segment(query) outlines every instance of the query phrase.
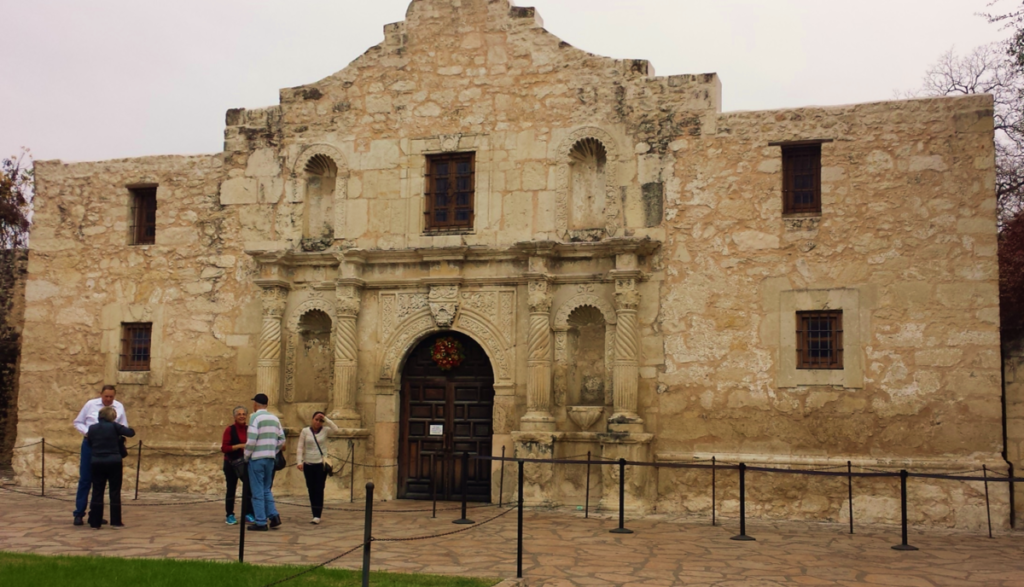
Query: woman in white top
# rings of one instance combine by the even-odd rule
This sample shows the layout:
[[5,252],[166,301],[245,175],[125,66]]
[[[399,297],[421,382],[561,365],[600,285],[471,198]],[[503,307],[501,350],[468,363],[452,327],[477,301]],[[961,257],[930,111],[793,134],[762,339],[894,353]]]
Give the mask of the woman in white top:
[[313,515],[311,524],[319,524],[322,513],[324,497],[324,491],[327,475],[324,469],[324,456],[327,452],[327,443],[329,434],[339,428],[322,412],[318,411],[313,415],[311,426],[302,429],[297,444],[297,467],[304,475]]

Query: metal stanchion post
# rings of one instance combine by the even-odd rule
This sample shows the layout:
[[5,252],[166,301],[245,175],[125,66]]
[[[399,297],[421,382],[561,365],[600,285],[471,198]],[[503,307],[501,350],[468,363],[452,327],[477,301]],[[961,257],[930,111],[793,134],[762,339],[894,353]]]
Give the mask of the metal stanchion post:
[[350,503],[354,503],[354,481],[355,471],[354,448],[354,443],[352,439],[348,439],[349,449],[349,455],[351,463],[350,472]]
[[624,528],[624,497],[625,471],[626,458],[619,458],[619,527],[610,531],[610,533],[625,534],[632,534],[634,531]]
[[740,534],[731,537],[731,540],[744,541],[752,541],[756,539],[746,535],[745,528],[745,475],[746,467],[745,463],[739,463],[739,480],[740,502]]
[[467,506],[469,474],[468,475],[469,457],[468,452],[463,452],[462,457],[462,495],[461,518],[452,522],[455,524],[461,524],[463,525],[470,524],[476,523],[466,517]]
[[374,489],[374,485],[371,481],[366,484],[366,500],[365,511],[364,534],[363,556],[362,577],[362,587],[369,587],[370,562],[371,558],[372,526],[373,495]]
[[851,461],[848,461],[848,484],[849,506],[849,518],[850,534],[854,534],[853,502],[852,481],[852,465]]
[[432,511],[432,518],[436,518],[436,490],[437,464],[433,454],[431,456],[431,483]]
[[589,496],[590,486],[591,464],[591,451],[588,450],[587,457],[586,480],[585,505],[585,518],[589,519]]
[[42,438],[41,441],[42,458],[41,471],[41,495],[45,496],[45,445],[45,438]]
[[893,550],[908,551],[915,551],[919,549],[908,544],[907,500],[907,491],[906,487],[907,483],[908,473],[905,469],[900,471],[901,491],[901,512],[902,534],[902,543],[891,547]]
[[245,516],[247,499],[251,504],[251,490],[247,479],[241,479],[242,487],[242,502],[241,507],[242,519],[239,521],[240,531],[238,561],[244,564],[244,549],[245,543],[246,521]]
[[1009,494],[1009,523],[1011,529],[1015,529],[1015,483],[1013,480],[1015,477],[1013,464],[1008,462],[1008,476],[1010,480],[1008,484]]
[[500,472],[499,495],[499,508],[501,508],[503,504],[503,486],[505,463],[504,459],[505,457],[506,448],[503,444],[502,449],[502,460],[500,466],[501,467]]
[[524,481],[524,472],[522,460],[518,460],[518,515],[517,538],[517,578],[522,578],[523,574],[522,568],[523,550],[523,521],[524,499],[523,495]]
[[992,531],[991,514],[990,510],[989,491],[989,487],[987,477],[987,466],[983,464],[983,474],[985,479],[984,484],[985,489],[986,507],[987,514],[988,520],[988,527],[989,539],[993,538]]
[[143,447],[143,443],[140,439],[138,447],[137,460],[137,466],[135,488],[135,493],[134,500],[138,500],[139,484],[140,479],[142,452]]
[[712,526],[716,526],[716,457],[712,455]]

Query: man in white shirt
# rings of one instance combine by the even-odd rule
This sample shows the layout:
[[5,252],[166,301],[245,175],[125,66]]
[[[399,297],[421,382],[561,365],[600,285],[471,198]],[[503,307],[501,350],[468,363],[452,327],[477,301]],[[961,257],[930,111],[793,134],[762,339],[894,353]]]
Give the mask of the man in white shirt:
[[76,507],[74,513],[74,525],[79,526],[84,525],[84,517],[92,484],[91,473],[91,449],[85,437],[90,426],[97,423],[99,411],[104,407],[112,406],[117,414],[115,422],[123,426],[128,427],[124,406],[119,402],[115,400],[116,391],[113,385],[108,384],[103,386],[100,397],[87,401],[73,422],[74,426],[83,436],[80,460],[80,477],[76,497]]

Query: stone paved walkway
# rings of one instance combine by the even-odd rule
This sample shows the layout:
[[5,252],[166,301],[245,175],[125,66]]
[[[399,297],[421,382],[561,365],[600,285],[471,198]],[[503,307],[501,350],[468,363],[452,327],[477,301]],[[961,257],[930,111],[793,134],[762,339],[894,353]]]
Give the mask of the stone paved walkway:
[[[911,532],[910,543],[921,548],[919,552],[896,552],[889,547],[899,540],[898,527],[860,527],[852,537],[842,525],[748,522],[748,532],[757,542],[736,542],[728,539],[737,531],[735,520],[726,520],[725,527],[712,527],[701,519],[658,516],[626,523],[635,535],[608,534],[615,525],[608,517],[586,519],[575,511],[527,511],[524,517],[524,574],[527,584],[566,587],[705,585],[720,587],[771,587],[779,585],[908,586],[981,585],[997,587],[1024,587],[1024,533],[1000,534],[994,540],[975,533],[939,531]],[[224,525],[221,502],[173,506],[125,505],[125,530],[72,527],[70,503],[0,491],[0,550],[46,554],[78,554],[189,559],[236,560],[238,528]],[[515,578],[516,514],[512,512],[485,525],[442,538],[404,542],[374,542],[373,567],[379,570]],[[285,523],[279,531],[246,535],[247,562],[317,564],[361,543],[363,512],[328,510],[320,527],[308,524],[310,514],[304,505],[279,505]],[[393,538],[443,533],[466,527],[450,524],[458,515],[457,510],[442,511],[432,520],[429,512],[412,512],[430,506],[429,502],[400,501],[377,504],[374,519],[374,537]],[[145,495],[137,503],[201,500],[211,496]],[[470,510],[470,517],[480,522],[500,513],[495,507]],[[359,568],[358,551],[330,566]],[[329,507],[354,508],[348,503],[329,503]],[[47,493],[66,500],[67,494]],[[438,504],[449,509],[457,504]]]

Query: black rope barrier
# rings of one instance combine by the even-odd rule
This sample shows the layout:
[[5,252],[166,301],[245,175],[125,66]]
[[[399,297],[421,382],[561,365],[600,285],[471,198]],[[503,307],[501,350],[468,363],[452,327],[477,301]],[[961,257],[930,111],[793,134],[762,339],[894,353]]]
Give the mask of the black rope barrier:
[[432,539],[445,537],[475,529],[504,516],[511,512],[516,510],[516,508],[509,508],[504,511],[484,521],[462,528],[437,534],[409,537],[395,538],[373,538],[373,542],[406,542]]
[[321,563],[290,576],[265,585],[262,587],[273,587],[295,579],[338,560],[364,547],[368,543],[363,543],[339,555]]
[[40,440],[40,441],[19,446],[12,447],[12,450],[18,450],[38,445],[43,444],[44,440]]

